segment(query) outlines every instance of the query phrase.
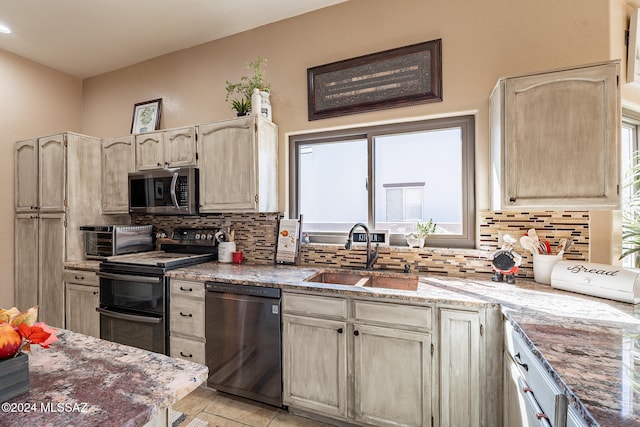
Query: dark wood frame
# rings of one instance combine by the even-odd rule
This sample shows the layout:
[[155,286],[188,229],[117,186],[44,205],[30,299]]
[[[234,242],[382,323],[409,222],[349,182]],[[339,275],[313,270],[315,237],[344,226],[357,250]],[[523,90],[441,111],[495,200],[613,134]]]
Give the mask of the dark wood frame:
[[442,39],[425,42],[340,61],[307,69],[308,97],[308,121],[356,113],[400,107],[424,103],[442,101]]
[[[158,130],[160,123],[162,108],[162,98],[152,100],[138,103],[134,104],[133,115],[132,119],[131,132],[133,134]],[[155,108],[156,116],[154,123],[150,123],[148,128],[141,128],[139,120],[140,120],[140,116],[145,109],[149,106]]]

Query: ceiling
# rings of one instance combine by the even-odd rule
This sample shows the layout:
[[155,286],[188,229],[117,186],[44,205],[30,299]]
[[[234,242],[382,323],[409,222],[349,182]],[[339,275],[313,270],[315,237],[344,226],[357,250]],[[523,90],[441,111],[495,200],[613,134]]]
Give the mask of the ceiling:
[[111,71],[168,53],[194,46],[274,22],[346,1],[342,0],[100,0],[0,0],[0,23],[11,28],[12,34],[0,34],[0,49],[4,50],[79,78],[85,78]]

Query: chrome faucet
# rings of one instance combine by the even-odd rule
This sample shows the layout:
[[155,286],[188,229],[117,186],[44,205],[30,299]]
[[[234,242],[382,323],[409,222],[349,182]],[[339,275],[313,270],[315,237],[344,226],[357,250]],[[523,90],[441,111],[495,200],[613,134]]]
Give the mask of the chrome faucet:
[[348,239],[345,245],[345,249],[349,250],[352,248],[353,238],[353,234],[356,228],[360,227],[364,229],[366,238],[366,269],[371,270],[374,264],[378,258],[378,252],[379,246],[377,243],[373,254],[371,251],[371,240],[368,227],[361,223],[356,223],[351,229],[348,236]]

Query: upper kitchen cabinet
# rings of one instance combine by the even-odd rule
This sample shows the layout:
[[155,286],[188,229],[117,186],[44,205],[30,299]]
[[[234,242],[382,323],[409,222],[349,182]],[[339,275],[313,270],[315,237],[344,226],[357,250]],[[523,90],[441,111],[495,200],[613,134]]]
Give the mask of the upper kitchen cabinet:
[[102,140],[102,210],[103,214],[128,214],[128,172],[135,172],[135,139],[133,135],[130,135],[119,138],[107,139]]
[[198,157],[200,173],[200,213],[233,211],[258,212],[277,212],[277,125],[259,116],[247,116],[198,126]]
[[31,212],[38,209],[38,143],[36,138],[31,140],[17,142],[15,146],[15,172],[16,176],[15,183],[15,208],[16,212]]
[[178,167],[195,166],[197,162],[196,128],[192,126],[181,128],[171,129],[160,132],[153,132],[136,135],[135,139],[136,149],[136,168],[138,171],[168,167]]
[[490,98],[490,119],[492,206],[493,210],[506,209],[552,208],[557,209],[618,209],[620,202],[620,115],[619,60],[603,63],[499,80]]

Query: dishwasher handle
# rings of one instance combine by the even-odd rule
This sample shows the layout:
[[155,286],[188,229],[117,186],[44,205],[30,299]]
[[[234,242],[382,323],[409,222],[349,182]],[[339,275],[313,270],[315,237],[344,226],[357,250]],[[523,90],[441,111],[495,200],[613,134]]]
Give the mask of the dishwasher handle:
[[259,297],[272,298],[279,299],[281,295],[281,289],[275,288],[249,285],[214,282],[205,282],[205,289],[209,292],[226,293]]

